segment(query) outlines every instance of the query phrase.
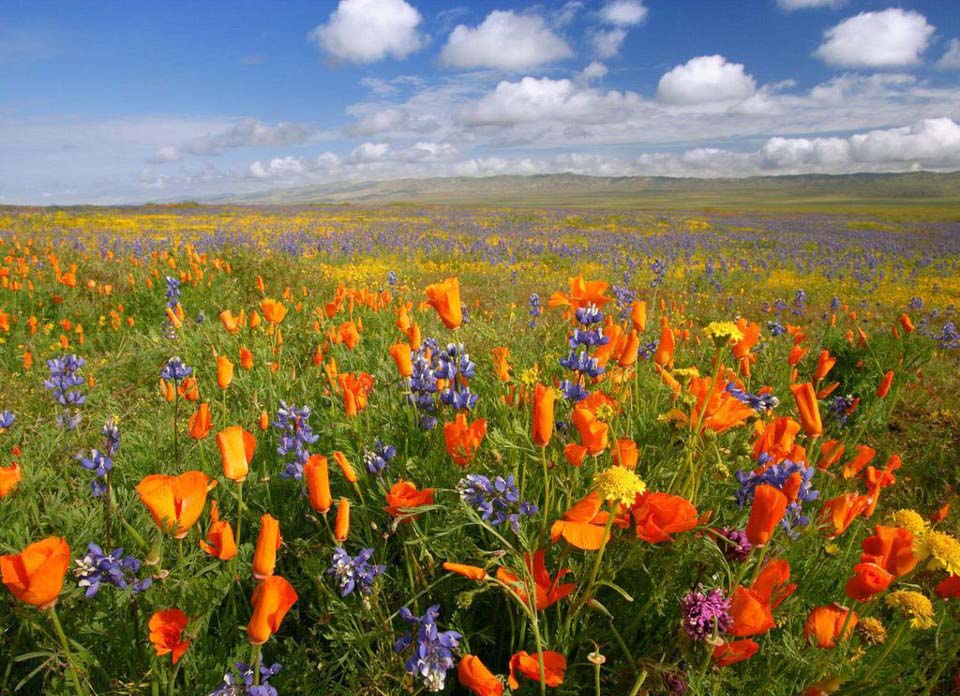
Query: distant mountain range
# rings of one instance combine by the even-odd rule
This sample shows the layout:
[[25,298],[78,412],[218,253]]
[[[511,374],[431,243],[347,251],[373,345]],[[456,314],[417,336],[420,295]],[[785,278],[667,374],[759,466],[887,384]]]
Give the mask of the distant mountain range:
[[218,204],[291,205],[322,204],[457,204],[500,205],[713,208],[759,207],[764,208],[822,208],[916,206],[960,206],[960,173],[911,172],[874,174],[767,176],[743,178],[603,177],[568,174],[410,179],[317,185],[280,189],[254,194],[221,196],[203,202]]

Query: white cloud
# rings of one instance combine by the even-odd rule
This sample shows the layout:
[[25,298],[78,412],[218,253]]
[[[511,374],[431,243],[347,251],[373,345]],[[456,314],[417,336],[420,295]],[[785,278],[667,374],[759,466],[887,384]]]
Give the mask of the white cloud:
[[615,56],[619,53],[623,43],[627,35],[627,30],[620,28],[615,28],[608,30],[597,30],[592,34],[591,39],[594,54],[603,59],[607,59]]
[[581,71],[579,75],[580,79],[585,83],[602,80],[608,74],[608,68],[602,63],[598,61],[593,61]]
[[353,63],[370,63],[390,56],[401,59],[420,49],[426,40],[417,30],[423,18],[415,8],[403,0],[341,0],[325,24],[318,25],[308,36],[326,52],[336,58]]
[[539,15],[495,10],[478,26],[473,28],[459,24],[450,35],[440,55],[441,63],[450,66],[464,68],[491,68],[510,71],[518,71],[533,68],[572,56],[573,52],[564,40],[550,29]]
[[960,69],[960,39],[955,38],[950,40],[947,50],[938,62],[937,67],[941,69],[952,70]]
[[147,161],[152,164],[161,164],[169,162],[178,161],[181,157],[180,153],[177,147],[172,145],[168,145],[158,149],[151,159]]
[[734,100],[742,100],[754,94],[756,90],[755,78],[746,73],[743,65],[729,62],[721,55],[693,57],[685,64],[677,66],[662,76],[658,84],[657,99],[668,104],[689,105]]
[[621,26],[630,26],[642,24],[648,16],[648,10],[641,0],[614,0],[609,2],[601,9],[600,14],[605,23]]
[[264,178],[298,176],[306,173],[306,168],[302,161],[290,156],[280,158],[273,158],[265,166],[259,161],[253,162],[250,166],[250,174],[256,178]]
[[804,9],[819,8],[826,7],[833,8],[837,8],[845,4],[845,0],[777,0],[777,4],[783,9],[789,11]]
[[847,19],[824,32],[824,41],[814,54],[829,64],[852,67],[866,67],[879,68],[919,64],[921,54],[925,51],[936,29],[920,13],[896,8],[876,12],[863,12]]
[[315,133],[316,128],[298,123],[281,123],[271,126],[252,119],[244,119],[224,130],[204,135],[193,139],[184,146],[185,151],[198,155],[217,155],[228,149],[247,147],[284,146],[306,143]]
[[571,24],[577,15],[583,7],[583,3],[577,0],[568,0],[558,11],[553,14],[552,19],[552,23],[554,27],[562,28]]

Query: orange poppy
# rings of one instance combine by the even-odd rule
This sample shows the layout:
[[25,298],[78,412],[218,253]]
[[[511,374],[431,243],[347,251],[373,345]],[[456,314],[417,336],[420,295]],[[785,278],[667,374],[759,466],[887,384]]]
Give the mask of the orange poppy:
[[494,367],[494,371],[499,381],[504,382],[510,381],[512,368],[509,363],[509,358],[510,352],[507,347],[502,346],[493,348],[492,352]]
[[157,656],[171,654],[173,664],[176,664],[189,647],[191,641],[183,635],[188,623],[188,619],[184,612],[176,608],[154,612],[149,622],[149,638],[154,647]]
[[861,542],[862,551],[861,562],[866,563],[875,563],[896,577],[900,577],[912,571],[920,561],[914,553],[914,538],[912,533],[905,528],[876,525],[874,535],[868,537]]
[[761,600],[770,605],[771,609],[775,609],[796,590],[796,584],[789,582],[790,576],[790,566],[786,560],[781,559],[767,562],[750,587],[760,596]]
[[220,520],[217,502],[213,500],[210,507],[211,523],[206,536],[206,540],[200,540],[199,545],[204,552],[221,560],[229,560],[235,557],[238,551],[235,540],[233,531],[228,521]]
[[[563,514],[562,519],[554,522],[551,528],[551,539],[555,542],[562,538],[572,545],[582,550],[598,550],[606,541],[609,537],[605,530],[609,512],[602,511],[603,501],[598,492],[591,492]],[[627,521],[619,518],[614,520],[614,524],[624,528],[628,525]]]
[[487,579],[487,574],[486,569],[471,565],[449,562],[445,562],[441,565],[445,570],[462,576],[466,578],[477,582],[481,582]]
[[805,356],[809,352],[807,348],[805,348],[800,345],[794,345],[789,353],[787,363],[791,366],[796,366]]
[[539,655],[531,655],[525,651],[521,651],[511,656],[508,683],[511,689],[518,690],[520,685],[516,677],[517,673],[529,679],[539,681],[541,677],[540,660],[542,655],[543,667],[543,682],[549,687],[558,687],[563,683],[567,666],[567,661],[563,654],[553,651],[544,651]]
[[238,333],[243,322],[242,314],[239,316],[235,316],[230,308],[222,311],[219,315],[222,324],[227,332],[234,335]]
[[879,398],[885,398],[889,392],[893,382],[894,377],[894,373],[892,370],[886,372],[877,389],[876,396]]
[[196,378],[191,376],[184,379],[177,388],[177,391],[181,397],[189,401],[196,401],[200,399],[199,384]]
[[636,442],[629,438],[620,438],[615,441],[612,451],[613,460],[615,464],[632,470],[636,469],[639,458],[639,450]]
[[271,575],[259,583],[252,594],[251,601],[253,608],[253,613],[247,627],[248,639],[250,643],[256,645],[265,643],[271,635],[277,632],[283,619],[288,611],[298,599],[297,593],[287,580],[279,576]]
[[325,515],[332,506],[332,497],[329,480],[329,471],[327,458],[319,453],[310,456],[303,466],[303,473],[311,506],[315,511]]
[[408,343],[398,343],[390,346],[389,350],[390,354],[394,361],[402,378],[409,378],[412,374],[412,349]]
[[554,425],[555,393],[553,389],[542,384],[537,384],[534,391],[532,425],[532,439],[535,445],[546,448],[552,437]]
[[350,483],[355,483],[358,481],[358,477],[353,467],[342,452],[338,451],[333,451],[332,456],[333,458],[339,466],[346,480]]
[[384,510],[393,517],[404,517],[404,521],[415,519],[416,515],[409,516],[409,511],[433,503],[434,489],[429,487],[419,491],[415,484],[409,481],[400,480],[393,484],[386,496],[387,505]]
[[472,462],[476,453],[486,434],[487,426],[487,419],[478,419],[469,424],[465,413],[457,413],[455,422],[445,423],[443,432],[447,453],[459,467],[468,467]]
[[840,441],[831,439],[824,442],[821,448],[820,456],[817,462],[816,467],[821,470],[827,470],[834,464],[841,459],[845,451],[845,445]]
[[267,512],[261,518],[261,522],[252,563],[252,573],[254,578],[261,579],[274,575],[277,552],[282,544],[279,522]]
[[458,329],[463,320],[459,281],[455,276],[430,285],[425,288],[425,292],[428,298],[428,304],[435,309],[444,325],[449,329]]
[[835,647],[837,642],[849,638],[858,622],[858,617],[854,611],[848,620],[847,618],[851,610],[838,604],[833,604],[814,608],[809,614],[804,627],[804,637],[821,649],[827,649]]
[[338,505],[334,528],[334,537],[337,542],[342,543],[347,539],[349,533],[350,523],[350,503],[347,498],[341,497]]
[[241,347],[239,352],[240,358],[240,368],[246,370],[251,370],[254,366],[254,355],[247,347]]
[[601,307],[612,299],[604,294],[609,284],[603,281],[586,281],[583,277],[569,278],[569,293],[557,292],[552,293],[548,303],[549,308],[565,306],[567,315],[573,317],[577,309],[592,304]]
[[630,318],[633,329],[640,333],[644,333],[646,326],[646,309],[647,309],[645,301],[636,301],[631,304],[631,311]]
[[160,529],[170,534],[177,539],[183,539],[199,518],[203,510],[208,492],[217,484],[201,471],[189,471],[176,476],[158,474],[145,476],[135,489],[138,493],[141,501],[146,505],[154,521]]
[[746,528],[747,538],[754,547],[761,547],[768,542],[776,527],[785,515],[788,504],[788,499],[780,490],[768,484],[762,484],[756,487],[751,511]]
[[[568,568],[559,570],[555,578],[551,578],[545,566],[545,552],[542,548],[531,554],[525,554],[525,563],[527,571],[533,579],[535,587],[535,605],[537,610],[544,611],[561,599],[572,593],[575,588],[573,583],[560,583],[561,578],[570,572]],[[511,571],[504,567],[498,567],[496,574],[497,579],[509,586],[524,603],[528,602],[528,597],[525,586],[521,578]]]
[[606,450],[608,446],[609,424],[598,420],[595,410],[581,402],[574,407],[571,420],[578,432],[582,444],[586,449],[587,453],[595,456]]
[[819,382],[823,380],[836,364],[837,360],[835,357],[831,357],[828,350],[822,350],[819,355],[817,365],[813,375],[814,381]]
[[825,525],[824,534],[829,538],[834,538],[842,534],[856,518],[862,514],[869,504],[866,497],[855,493],[848,493],[840,495],[825,502],[820,511],[820,520]]
[[759,644],[749,638],[745,640],[729,641],[715,647],[712,654],[713,661],[720,667],[724,667],[744,661],[753,656],[759,649]]
[[237,425],[228,427],[217,434],[215,439],[220,453],[224,478],[239,482],[245,481],[249,471],[249,465],[252,460],[256,445],[256,439],[254,435]]
[[[275,300],[267,298],[261,301],[260,308],[264,318],[267,322],[273,325],[277,325],[283,320],[287,313],[287,308],[281,303]],[[251,324],[256,313],[254,312],[251,316]]]
[[70,561],[70,550],[65,538],[49,537],[40,541],[30,544],[19,553],[0,556],[0,577],[3,583],[20,602],[43,609],[52,607],[58,599]]
[[217,384],[220,389],[227,389],[233,380],[234,372],[234,364],[224,355],[218,355],[216,362],[216,378]]
[[790,387],[798,409],[801,423],[805,433],[810,437],[818,437],[824,433],[817,398],[812,384],[808,382]]
[[855,445],[856,455],[848,462],[843,466],[843,478],[849,479],[855,476],[868,464],[872,461],[876,454],[876,450],[866,445]]
[[367,373],[348,373],[337,375],[337,382],[341,390],[346,415],[354,416],[360,413],[368,404],[368,397],[373,388],[373,376]]
[[753,458],[758,460],[761,454],[765,454],[772,458],[772,463],[778,463],[788,458],[794,453],[796,436],[800,431],[802,426],[793,419],[786,417],[781,417],[768,422],[760,429],[761,425],[759,421],[754,425],[758,433],[753,445]]
[[673,365],[675,345],[675,341],[673,332],[666,317],[662,315],[661,320],[661,337],[653,357],[653,360],[656,365],[666,369],[671,369]]
[[877,594],[886,590],[894,579],[894,576],[882,567],[874,563],[861,563],[854,566],[854,576],[846,583],[845,590],[847,597],[861,602],[870,600]]
[[943,599],[960,598],[960,575],[951,575],[938,583],[935,589],[936,595]]
[[197,411],[188,418],[188,435],[193,439],[199,440],[207,437],[212,429],[213,425],[208,403],[199,403]]
[[672,535],[692,530],[698,523],[697,510],[689,501],[679,496],[657,492],[638,495],[632,511],[636,526],[637,537],[650,543],[673,542]]
[[458,682],[476,696],[502,696],[504,687],[496,677],[482,662],[479,658],[473,655],[464,655],[459,661],[457,670]]
[[731,600],[730,613],[733,620],[732,627],[727,631],[731,635],[737,637],[746,637],[766,633],[776,625],[772,615],[772,607],[762,592],[758,590],[744,587],[738,585],[735,589]]
[[5,467],[0,467],[0,500],[4,499],[14,491],[22,479],[22,471],[17,462],[13,462],[11,466]]
[[903,313],[899,316],[898,321],[906,333],[911,333],[916,329],[911,319],[907,313]]
[[720,374],[715,383],[712,377],[692,377],[688,384],[688,391],[696,400],[690,415],[690,428],[695,428],[700,422],[702,431],[708,429],[720,433],[743,424],[755,415],[755,411],[747,404],[742,402],[725,389],[727,381],[725,376]]

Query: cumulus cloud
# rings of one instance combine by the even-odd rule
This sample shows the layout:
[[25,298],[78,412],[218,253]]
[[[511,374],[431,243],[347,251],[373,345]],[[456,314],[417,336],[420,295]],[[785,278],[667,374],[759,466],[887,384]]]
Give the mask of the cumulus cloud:
[[591,42],[594,54],[603,59],[607,59],[619,54],[627,34],[627,30],[620,28],[616,28],[608,30],[598,30],[593,33],[591,37]]
[[847,19],[824,32],[824,41],[813,54],[831,65],[879,68],[912,65],[920,62],[921,54],[926,50],[935,30],[921,13],[895,8],[891,8],[880,12],[863,12]]
[[422,19],[419,12],[404,0],[341,0],[326,23],[319,25],[309,34],[309,38],[317,43],[320,48],[335,58],[354,63],[371,63],[391,56],[397,59],[402,59],[421,48],[426,39],[417,31]]
[[960,69],[960,39],[955,38],[950,40],[947,50],[937,63],[938,68],[948,70],[955,70]]
[[693,57],[687,63],[675,67],[660,78],[657,91],[657,99],[668,104],[690,105],[714,102],[746,99],[756,92],[756,81],[752,76],[746,73],[743,65],[729,62],[721,55]]
[[778,6],[787,11],[827,7],[830,8],[837,8],[845,4],[845,0],[777,0]]
[[564,40],[549,28],[541,16],[534,14],[518,14],[511,10],[504,11],[494,10],[477,28],[459,24],[450,35],[440,54],[440,62],[451,67],[470,68],[491,68],[509,71],[519,71],[537,67],[572,56],[573,52]]
[[598,61],[593,61],[580,72],[579,76],[584,83],[588,83],[601,80],[608,74],[608,68],[604,64]]
[[642,24],[646,19],[648,14],[648,10],[640,0],[615,0],[609,2],[601,9],[600,14],[605,23],[621,26],[632,26]]
[[162,164],[179,160],[181,157],[180,153],[177,147],[172,145],[168,145],[158,149],[154,155],[148,160],[149,163],[154,164]]

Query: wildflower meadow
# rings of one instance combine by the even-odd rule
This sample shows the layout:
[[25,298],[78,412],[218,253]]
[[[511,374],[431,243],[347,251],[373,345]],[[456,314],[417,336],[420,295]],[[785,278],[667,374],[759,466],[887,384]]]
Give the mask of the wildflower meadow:
[[328,695],[513,694],[620,696],[704,694],[949,694],[960,687],[960,379],[960,222],[903,215],[643,212],[626,210],[433,207],[246,207],[182,205],[135,208],[0,209],[0,694]]

